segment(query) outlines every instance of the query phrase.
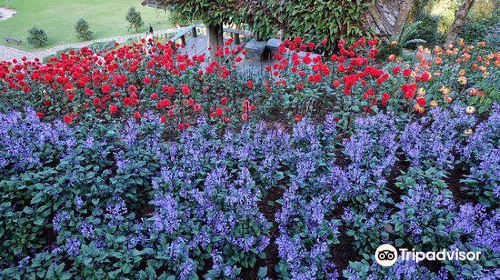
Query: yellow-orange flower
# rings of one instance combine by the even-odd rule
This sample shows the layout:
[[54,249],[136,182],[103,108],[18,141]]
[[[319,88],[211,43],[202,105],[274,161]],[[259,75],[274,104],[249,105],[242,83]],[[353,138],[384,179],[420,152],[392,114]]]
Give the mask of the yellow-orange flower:
[[413,107],[415,110],[416,111],[419,113],[422,113],[426,110],[417,104],[416,103]]
[[443,63],[442,62],[442,58],[441,57],[437,57],[434,59],[434,63],[439,64]]
[[465,129],[463,133],[466,135],[470,135],[474,132],[473,131],[472,129],[466,129],[466,131]]
[[440,46],[435,46],[434,49],[434,53],[437,54],[441,54],[443,50]]
[[459,44],[461,47],[465,47],[464,39],[462,38],[459,39]]
[[467,78],[464,76],[460,76],[458,79],[459,83],[463,85],[467,84]]
[[441,92],[445,95],[449,94],[451,91],[452,90],[448,87],[444,86],[443,85],[440,89]]
[[473,106],[467,106],[466,109],[466,113],[469,114],[474,114],[476,112],[476,108]]
[[438,102],[439,101],[433,100],[430,102],[430,106],[435,108],[436,107],[439,105]]

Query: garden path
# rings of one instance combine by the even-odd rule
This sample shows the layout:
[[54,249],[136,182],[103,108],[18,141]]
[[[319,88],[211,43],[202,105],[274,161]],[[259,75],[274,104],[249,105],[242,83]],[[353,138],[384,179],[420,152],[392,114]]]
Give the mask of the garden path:
[[[72,43],[59,45],[48,49],[32,52],[20,50],[15,48],[6,46],[0,45],[0,61],[4,60],[9,61],[13,59],[20,59],[25,56],[29,60],[33,60],[36,58],[42,59],[47,56],[52,55],[56,53],[61,50],[69,48],[79,48],[90,45],[94,43],[101,42],[107,42],[116,41],[119,43],[123,43],[129,39],[141,36],[145,36],[145,33],[136,33],[127,35],[110,37],[77,43]],[[169,33],[176,33],[178,29],[175,28],[171,29],[166,29],[155,32],[155,35],[159,35]]]

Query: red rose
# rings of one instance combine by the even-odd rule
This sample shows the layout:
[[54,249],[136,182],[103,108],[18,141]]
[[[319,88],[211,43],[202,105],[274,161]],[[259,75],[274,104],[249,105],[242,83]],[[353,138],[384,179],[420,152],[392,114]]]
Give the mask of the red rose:
[[226,106],[228,99],[227,97],[223,97],[221,100],[221,102],[224,106],[225,104]]
[[303,59],[303,62],[306,64],[310,64],[312,60],[311,59],[309,56],[305,56]]
[[63,123],[70,124],[72,122],[72,118],[69,116],[64,116],[63,121],[65,122]]
[[134,112],[134,116],[136,119],[140,119],[141,118],[141,114],[137,111]]
[[151,80],[147,77],[146,76],[143,80],[143,83],[147,85],[151,83]]
[[409,77],[412,73],[413,72],[409,69],[405,69],[403,72],[403,74],[405,77]]
[[334,80],[333,85],[335,88],[339,86],[340,85],[340,81],[338,80]]
[[426,104],[426,99],[424,98],[420,98],[417,100],[417,104],[420,106],[425,106]]
[[112,113],[116,113],[118,109],[117,105],[110,105],[109,107],[109,111]]
[[183,84],[182,86],[181,84],[181,89],[183,94],[185,95],[189,95],[191,92],[191,91],[187,85]]
[[[102,84],[102,89],[103,93],[109,93],[111,89],[111,87],[109,85],[105,84],[103,86]],[[89,95],[91,95],[90,93]]]
[[250,89],[254,88],[253,87],[253,82],[250,80],[248,80],[247,83],[247,87]]
[[158,99],[158,95],[156,93],[152,93],[150,96],[151,100],[155,100]]
[[217,108],[216,111],[216,115],[220,116],[224,113],[223,112],[222,108]]
[[400,67],[394,67],[392,71],[394,75],[395,74],[396,75],[400,73],[401,69]]

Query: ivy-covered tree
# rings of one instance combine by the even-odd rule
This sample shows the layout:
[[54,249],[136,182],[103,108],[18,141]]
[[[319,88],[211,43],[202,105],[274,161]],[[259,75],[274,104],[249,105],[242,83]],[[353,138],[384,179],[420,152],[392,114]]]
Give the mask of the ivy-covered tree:
[[191,21],[201,20],[207,26],[208,44],[211,49],[211,54],[214,58],[216,47],[223,44],[223,24],[237,22],[236,16],[238,11],[236,11],[238,0],[145,0],[142,5],[148,5],[159,8],[165,8],[185,19]]
[[325,0],[303,0],[293,1],[271,0],[240,0],[237,9],[242,19],[248,22],[252,30],[256,31],[258,36],[264,39],[275,37],[280,30],[285,38],[290,38],[296,36],[302,36],[307,40],[319,42],[327,38],[327,48],[333,48],[338,39],[342,39],[355,38],[366,34],[369,29],[366,25],[364,14],[367,10],[367,8],[373,5],[375,1],[371,0],[358,0],[354,1],[336,0],[327,1]]

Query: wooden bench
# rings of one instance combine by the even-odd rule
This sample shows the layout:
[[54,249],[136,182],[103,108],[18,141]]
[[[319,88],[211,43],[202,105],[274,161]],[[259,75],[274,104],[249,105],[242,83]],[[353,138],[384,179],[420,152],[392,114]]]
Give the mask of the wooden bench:
[[197,29],[195,29],[199,27],[203,27],[203,26],[196,24],[194,24],[183,28],[183,30],[175,36],[170,39],[170,42],[171,40],[174,44],[177,40],[181,39],[181,43],[184,45],[186,45],[186,37],[187,33],[192,32],[192,36],[195,37],[197,37]]
[[245,32],[239,30],[233,29],[223,29],[223,32],[230,33],[231,33],[235,44],[238,45],[241,43],[240,39],[240,35],[245,35]]
[[258,61],[262,61],[262,57],[265,49],[266,47],[266,41],[258,41],[254,39],[250,41],[245,45],[245,52],[246,50],[245,58],[248,60]]
[[9,43],[14,42],[18,44],[19,46],[22,42],[22,40],[20,39],[8,37],[3,37],[3,39],[7,40],[5,41]]

